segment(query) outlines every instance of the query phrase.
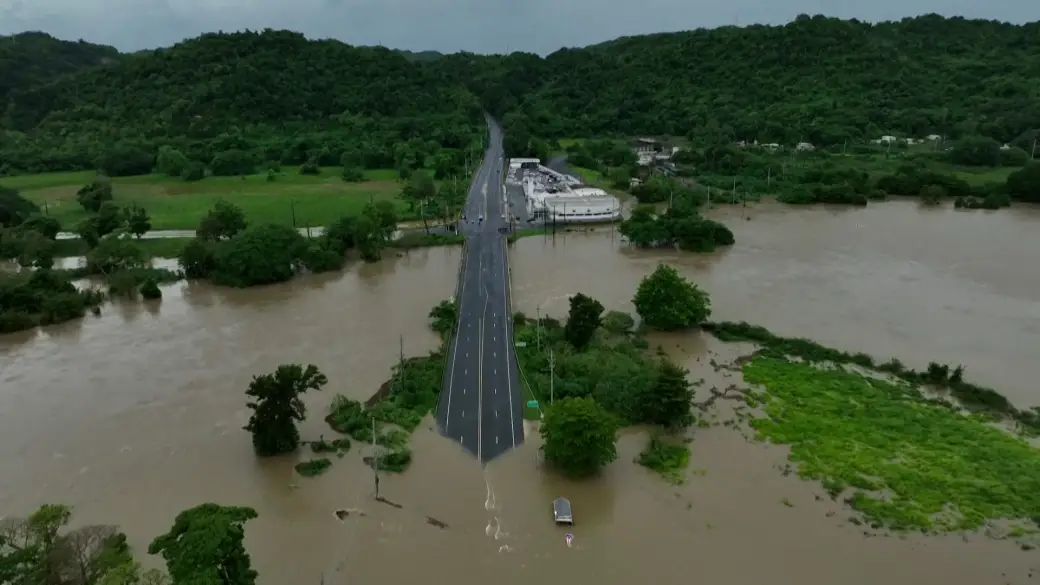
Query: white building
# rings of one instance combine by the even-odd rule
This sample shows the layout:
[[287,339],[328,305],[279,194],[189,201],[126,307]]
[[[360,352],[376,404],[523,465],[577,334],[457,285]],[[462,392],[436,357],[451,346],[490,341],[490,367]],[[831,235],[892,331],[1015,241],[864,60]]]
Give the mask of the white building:
[[510,169],[529,168],[536,168],[541,163],[540,159],[534,158],[510,158]]
[[538,167],[537,172],[528,171],[525,175],[523,185],[529,216],[543,219],[547,222],[566,223],[587,223],[615,221],[621,218],[621,203],[617,198],[598,188],[574,185],[581,183],[577,179],[557,173],[544,167]]

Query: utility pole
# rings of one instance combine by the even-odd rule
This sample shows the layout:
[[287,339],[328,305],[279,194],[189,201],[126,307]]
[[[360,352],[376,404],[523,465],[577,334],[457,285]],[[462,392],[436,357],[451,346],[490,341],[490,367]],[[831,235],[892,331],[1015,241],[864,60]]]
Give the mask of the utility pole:
[[555,362],[553,352],[551,346],[549,349],[550,381],[550,405],[554,404],[553,403],[554,397],[554,370]]
[[539,353],[540,351],[540,328],[541,323],[540,316],[540,304],[536,306],[536,346]]
[[403,343],[403,333],[399,340],[400,347],[399,364],[399,375],[398,388],[399,390],[403,389],[404,377],[405,364],[404,360]]
[[1037,139],[1034,139],[1030,156],[1031,160],[1035,160],[1035,155],[1037,144]]
[[768,167],[767,172],[767,188],[772,186],[771,185],[771,167]]
[[374,416],[372,418],[372,441],[373,463],[375,490],[375,496],[378,501],[379,498],[379,455],[377,450],[376,435],[376,420]]

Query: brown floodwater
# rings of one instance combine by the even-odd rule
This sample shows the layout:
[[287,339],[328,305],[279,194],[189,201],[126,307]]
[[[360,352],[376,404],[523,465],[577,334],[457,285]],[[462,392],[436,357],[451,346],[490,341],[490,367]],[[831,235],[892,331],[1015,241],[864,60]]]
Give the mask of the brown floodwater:
[[[695,430],[690,478],[674,487],[632,463],[646,437],[639,429],[623,433],[618,458],[596,481],[569,482],[540,467],[536,428],[528,429],[528,442],[484,469],[425,422],[412,439],[416,459],[407,474],[383,478],[380,491],[401,509],[372,501],[372,474],[362,465],[358,446],[319,479],[295,477],[292,458],[258,462],[242,427],[248,416],[243,393],[251,377],[287,362],[315,363],[330,377],[325,391],[305,398],[313,416],[300,429],[306,439],[329,433],[320,419],[335,392],[364,399],[384,380],[397,357],[400,335],[407,355],[428,351],[438,342],[425,327],[428,308],[454,292],[459,250],[427,249],[337,273],[254,290],[236,291],[182,283],[166,286],[161,305],[116,303],[94,318],[0,339],[0,515],[24,513],[44,501],[74,504],[77,521],[119,523],[149,565],[160,564],[143,553],[150,538],[166,530],[179,510],[207,501],[253,506],[261,516],[247,527],[247,544],[263,585],[285,583],[390,583],[451,581],[461,585],[526,583],[769,583],[809,585],[942,583],[972,585],[1034,582],[1040,574],[1040,556],[982,536],[896,537],[867,534],[816,485],[780,473],[786,450],[748,442],[738,431],[721,426]],[[717,212],[733,228],[739,243],[730,250],[704,256],[625,250],[611,229],[522,239],[512,252],[515,309],[563,316],[568,295],[582,290],[612,309],[629,310],[636,283],[660,261],[669,261],[712,293],[716,318],[760,323],[781,334],[808,336],[830,345],[923,365],[930,360],[964,363],[970,379],[998,388],[1021,405],[1040,404],[1035,348],[1040,346],[1040,271],[1033,270],[1029,251],[1040,249],[1040,213],[1027,209],[986,213],[923,209],[903,201],[860,209],[790,209],[766,205]],[[731,359],[748,349],[692,333],[652,339],[711,387],[737,382],[735,375],[707,363]],[[550,520],[549,502],[560,494],[572,499],[577,520],[572,548]],[[333,513],[338,507],[364,510],[340,522]]]

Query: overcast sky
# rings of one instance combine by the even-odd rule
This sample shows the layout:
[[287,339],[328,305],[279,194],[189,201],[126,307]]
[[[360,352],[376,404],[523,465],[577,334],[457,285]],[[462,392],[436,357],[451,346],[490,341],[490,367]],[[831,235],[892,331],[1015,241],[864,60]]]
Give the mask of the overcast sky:
[[64,39],[81,39],[132,50],[168,45],[206,31],[272,28],[287,28],[300,31],[312,38],[336,38],[358,46],[379,44],[413,50],[495,52],[522,50],[545,54],[564,46],[581,46],[627,35],[736,24],[783,23],[802,13],[864,19],[871,21],[896,19],[932,12],[1021,23],[1040,20],[1040,0],[488,0],[0,0],[0,35],[38,29]]

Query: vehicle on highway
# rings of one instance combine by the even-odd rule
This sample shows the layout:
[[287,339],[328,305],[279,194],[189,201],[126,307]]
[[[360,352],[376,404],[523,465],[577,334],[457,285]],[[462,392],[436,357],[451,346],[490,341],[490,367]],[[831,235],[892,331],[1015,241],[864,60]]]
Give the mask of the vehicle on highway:
[[484,218],[482,214],[481,214],[478,219],[479,222],[482,222]]
[[569,525],[573,524],[572,509],[569,500],[563,497],[559,497],[552,502],[552,507],[555,524],[565,524]]

